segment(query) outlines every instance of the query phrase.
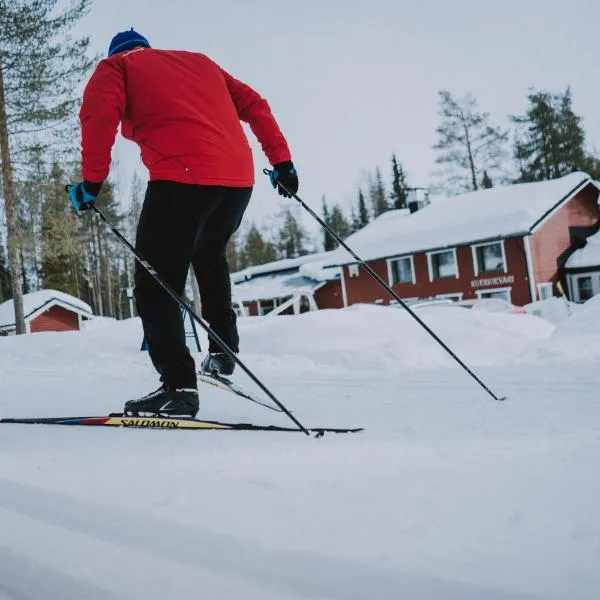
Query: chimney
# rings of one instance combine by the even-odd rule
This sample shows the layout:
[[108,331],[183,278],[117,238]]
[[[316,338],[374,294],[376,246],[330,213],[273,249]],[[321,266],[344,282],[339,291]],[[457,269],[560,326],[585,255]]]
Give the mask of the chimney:
[[407,201],[407,205],[411,214],[425,207],[430,203],[429,196],[429,190],[426,188],[408,188]]

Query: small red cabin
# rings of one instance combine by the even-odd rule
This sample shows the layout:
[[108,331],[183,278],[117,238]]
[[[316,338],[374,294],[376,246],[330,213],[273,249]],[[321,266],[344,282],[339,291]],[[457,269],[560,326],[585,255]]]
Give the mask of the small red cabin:
[[[23,298],[25,322],[27,333],[55,331],[80,331],[83,321],[93,318],[92,310],[89,305],[74,296],[55,290],[41,290],[36,292],[25,294]],[[15,327],[14,304],[12,299],[0,304],[0,335],[9,335],[15,333]]]

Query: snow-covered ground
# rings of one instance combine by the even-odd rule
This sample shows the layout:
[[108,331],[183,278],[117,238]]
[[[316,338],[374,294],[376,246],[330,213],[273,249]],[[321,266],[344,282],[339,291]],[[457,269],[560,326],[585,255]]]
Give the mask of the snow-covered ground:
[[[286,317],[241,319],[242,359],[306,426],[365,427],[364,433],[311,438],[295,433],[223,431],[168,431],[0,425],[0,599],[284,599],[420,600],[597,599],[600,595],[600,401],[600,299],[596,297],[557,324],[530,315],[498,314],[444,306],[417,309],[419,314],[495,393],[508,396],[505,402],[495,401],[400,308],[365,306]],[[99,415],[121,409],[123,401],[157,387],[147,354],[140,351],[142,337],[139,320],[119,322],[99,319],[82,332],[0,338],[0,417]],[[214,388],[202,388],[201,417],[288,425],[285,417]],[[242,373],[237,382],[254,389]]]

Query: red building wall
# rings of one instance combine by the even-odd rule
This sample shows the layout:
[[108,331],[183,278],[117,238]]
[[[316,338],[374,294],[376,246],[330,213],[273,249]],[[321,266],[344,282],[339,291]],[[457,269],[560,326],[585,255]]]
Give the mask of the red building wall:
[[314,294],[315,301],[319,309],[339,308],[343,308],[343,297],[341,285],[339,280],[332,281],[329,281],[322,287],[317,290]]
[[592,227],[597,224],[600,219],[600,210],[597,205],[598,199],[598,191],[593,185],[589,185],[573,198],[560,210],[554,214],[531,236],[530,243],[536,283],[555,282],[558,274],[557,258],[571,246],[569,227]]
[[79,322],[77,313],[71,311],[59,306],[53,306],[43,313],[30,321],[31,332],[56,331],[64,331],[79,330]]
[[[504,241],[507,271],[494,273],[482,273],[476,276],[471,245],[458,247],[456,251],[459,277],[444,278],[430,281],[426,254],[418,254],[413,256],[416,284],[396,284],[391,288],[402,298],[428,298],[440,295],[463,293],[463,299],[477,298],[476,292],[488,289],[511,287],[511,299],[513,303],[522,305],[530,302],[529,289],[524,248],[522,238],[513,238]],[[380,301],[386,304],[393,299],[363,268],[359,268],[359,276],[349,277],[349,270],[346,265],[344,272],[348,304],[361,303],[369,303]],[[374,271],[389,284],[386,259],[368,262]],[[507,277],[511,279],[510,283],[497,283],[492,280],[496,277]]]

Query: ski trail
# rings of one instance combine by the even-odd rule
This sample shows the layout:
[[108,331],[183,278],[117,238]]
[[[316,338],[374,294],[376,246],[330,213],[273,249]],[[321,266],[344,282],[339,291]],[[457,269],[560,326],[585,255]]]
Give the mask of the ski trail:
[[105,588],[94,585],[53,569],[43,566],[36,561],[21,557],[8,548],[0,547],[0,600],[37,600],[41,598],[48,598],[66,600],[124,600],[125,597],[114,593]]
[[[68,539],[71,553],[75,544],[91,552],[90,540],[105,547],[102,552],[112,552],[113,569],[127,571],[122,577],[140,577],[116,557],[143,565],[144,577],[160,576],[159,571],[178,574],[177,583],[188,583],[188,595],[195,587],[193,598],[198,597],[198,589],[211,590],[211,598],[240,597],[265,600],[280,598],[317,598],[337,600],[363,600],[367,598],[390,600],[406,597],[415,600],[540,600],[545,597],[528,595],[420,576],[376,566],[313,554],[269,551],[247,540],[128,511],[110,508],[82,501],[54,492],[2,479],[0,485],[0,507],[20,519],[38,522],[40,528],[60,529]],[[0,581],[4,581],[5,570],[10,584],[4,584],[10,600],[36,598],[22,593],[23,568],[29,574],[36,559],[28,562],[4,551],[0,556]],[[75,597],[117,599],[118,595],[102,595],[95,585],[73,580],[69,576],[50,571],[48,578],[72,591]],[[164,589],[144,590],[144,598],[164,598]],[[0,518],[0,533],[7,522]],[[189,586],[190,579],[203,587]],[[228,594],[214,594],[216,588]],[[57,597],[71,599],[62,592]],[[98,566],[107,573],[108,565]],[[230,595],[236,587],[238,596]],[[8,557],[5,568],[4,555]],[[172,593],[173,597],[185,597]],[[87,584],[90,589],[82,591]],[[61,539],[55,534],[52,539]]]

